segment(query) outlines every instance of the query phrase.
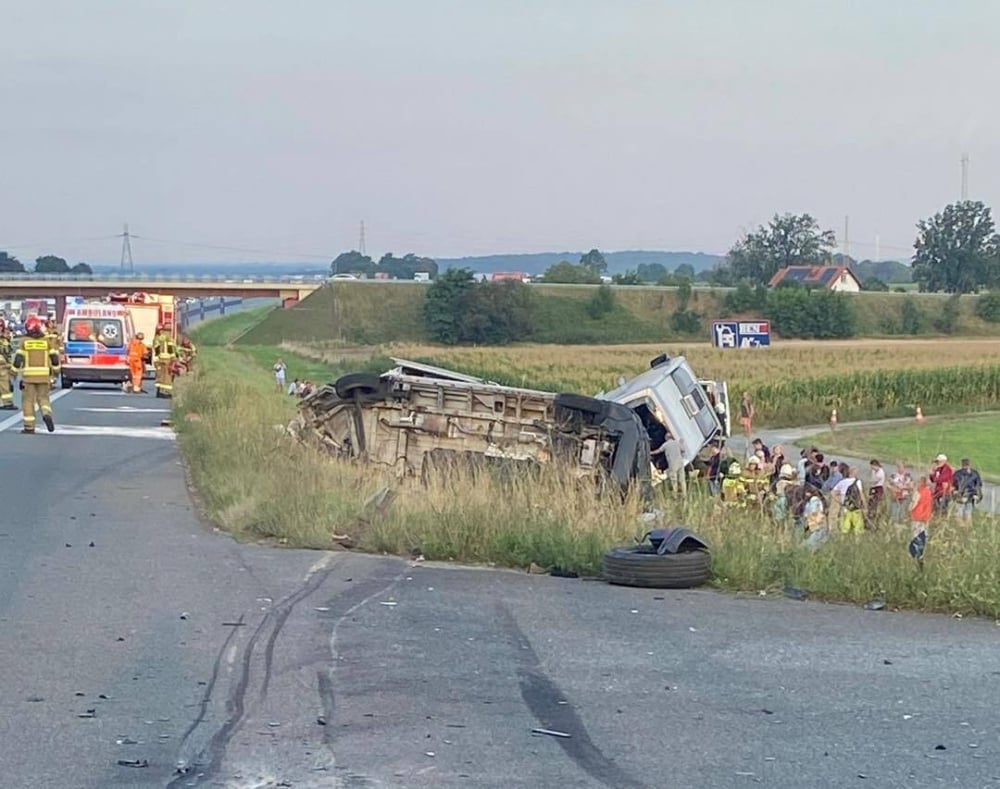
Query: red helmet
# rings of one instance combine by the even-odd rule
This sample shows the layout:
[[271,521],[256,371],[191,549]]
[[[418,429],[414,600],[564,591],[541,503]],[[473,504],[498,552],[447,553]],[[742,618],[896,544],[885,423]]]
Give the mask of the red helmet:
[[25,322],[24,326],[26,334],[34,337],[41,336],[43,332],[43,325],[41,320],[38,316],[32,315]]

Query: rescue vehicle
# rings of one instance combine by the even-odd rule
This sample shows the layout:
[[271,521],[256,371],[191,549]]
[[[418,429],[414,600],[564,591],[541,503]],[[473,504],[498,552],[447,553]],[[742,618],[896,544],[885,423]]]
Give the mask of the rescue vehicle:
[[120,384],[130,379],[126,351],[128,343],[135,333],[130,312],[124,305],[94,302],[67,306],[64,321],[61,366],[61,386],[65,389],[71,388],[75,382],[87,382]]
[[141,292],[110,294],[107,299],[109,303],[123,304],[131,314],[134,333],[143,333],[144,337],[143,341],[147,349],[145,359],[148,371],[153,369],[152,354],[152,346],[158,325],[163,327],[175,344],[178,340],[177,311],[176,297],[172,295]]

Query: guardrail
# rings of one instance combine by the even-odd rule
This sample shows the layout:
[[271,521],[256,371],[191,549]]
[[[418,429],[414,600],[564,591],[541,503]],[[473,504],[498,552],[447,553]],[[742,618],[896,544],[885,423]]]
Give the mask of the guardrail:
[[225,314],[227,308],[239,306],[243,303],[243,298],[209,297],[179,304],[177,309],[178,319],[178,326],[182,329],[186,328],[191,319],[204,320],[207,315],[217,312],[221,315]]

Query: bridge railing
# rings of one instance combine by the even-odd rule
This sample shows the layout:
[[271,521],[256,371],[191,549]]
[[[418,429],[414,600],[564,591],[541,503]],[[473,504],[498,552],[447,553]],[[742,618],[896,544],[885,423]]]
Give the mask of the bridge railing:
[[259,284],[263,285],[276,284],[314,285],[326,281],[327,277],[323,275],[251,276],[238,276],[214,274],[201,275],[94,273],[96,274],[45,274],[0,272],[0,281],[33,282],[45,281],[58,282],[120,282],[124,285],[130,283],[164,282],[191,283]]

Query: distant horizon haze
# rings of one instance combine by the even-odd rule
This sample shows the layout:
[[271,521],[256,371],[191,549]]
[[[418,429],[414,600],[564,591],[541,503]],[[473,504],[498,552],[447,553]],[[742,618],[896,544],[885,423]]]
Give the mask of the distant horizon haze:
[[740,235],[779,213],[810,213],[843,244],[846,216],[851,256],[882,259],[909,257],[918,222],[961,197],[961,157],[969,155],[968,196],[1000,208],[1000,104],[991,100],[1000,68],[1000,4],[990,0],[881,0],[876,3],[831,4],[813,0],[658,2],[650,0],[515,0],[498,5],[442,0],[347,3],[307,0],[283,6],[264,0],[241,0],[238,6],[182,0],[52,0],[7,5],[0,57],[0,102],[9,116],[0,129],[0,247],[28,262],[45,253],[107,266],[119,260],[118,232],[129,222],[135,261],[267,258],[318,260],[358,247],[361,220],[371,254],[413,252],[438,258],[579,248],[687,250],[723,255]]

